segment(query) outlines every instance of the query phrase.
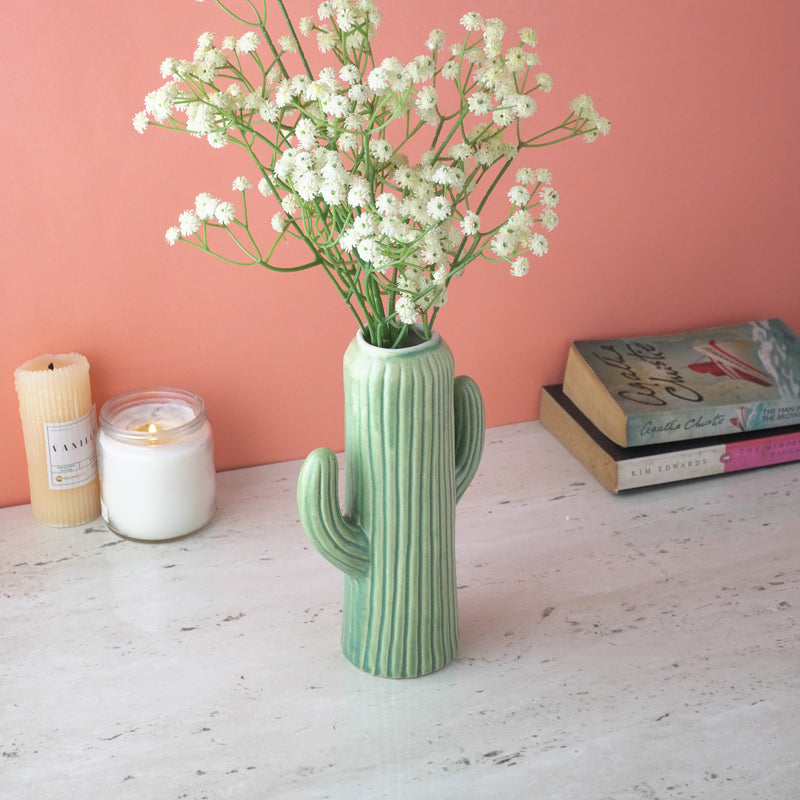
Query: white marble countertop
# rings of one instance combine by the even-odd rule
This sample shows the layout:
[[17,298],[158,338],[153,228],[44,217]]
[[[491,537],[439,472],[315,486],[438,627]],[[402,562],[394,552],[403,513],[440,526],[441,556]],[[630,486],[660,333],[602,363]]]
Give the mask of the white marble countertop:
[[370,677],[351,666],[339,651],[341,575],[311,548],[296,519],[295,484],[299,461],[219,474],[218,513],[210,528],[175,543],[143,544],[119,540],[98,521],[62,531],[34,523],[28,506],[0,510],[0,795],[5,800],[72,798],[287,798],[535,798],[539,800],[796,800],[800,792],[800,463],[616,496],[609,494],[535,422],[489,430],[481,468],[457,509],[457,544],[461,641],[458,659],[437,674],[406,681]]

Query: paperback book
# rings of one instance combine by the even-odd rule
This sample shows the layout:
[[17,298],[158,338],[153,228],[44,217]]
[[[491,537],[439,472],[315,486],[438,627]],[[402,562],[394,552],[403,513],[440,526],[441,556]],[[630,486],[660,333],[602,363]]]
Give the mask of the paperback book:
[[768,319],[671,335],[576,341],[570,346],[563,385],[564,392],[601,432],[621,447],[633,447],[777,428],[800,423],[800,338],[779,319]]
[[800,460],[800,424],[773,429],[628,448],[621,447],[604,435],[567,397],[561,385],[543,386],[539,422],[585,466],[606,489],[615,493],[633,489],[784,463]]

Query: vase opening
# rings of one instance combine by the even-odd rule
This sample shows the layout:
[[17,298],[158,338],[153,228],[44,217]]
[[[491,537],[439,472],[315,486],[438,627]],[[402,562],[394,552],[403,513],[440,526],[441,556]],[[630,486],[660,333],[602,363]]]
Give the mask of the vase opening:
[[422,330],[419,326],[408,327],[405,338],[396,348],[379,346],[372,343],[368,329],[362,329],[358,331],[357,338],[361,343],[370,347],[374,347],[379,350],[384,350],[388,352],[401,351],[427,344],[437,339],[437,333],[433,330],[430,337],[426,338]]

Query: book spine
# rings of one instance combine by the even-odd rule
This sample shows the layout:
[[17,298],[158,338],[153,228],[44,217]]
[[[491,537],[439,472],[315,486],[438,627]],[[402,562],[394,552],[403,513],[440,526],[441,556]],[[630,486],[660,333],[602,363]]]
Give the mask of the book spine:
[[620,491],[701,477],[717,475],[800,460],[800,431],[769,436],[754,440],[712,445],[695,449],[688,449],[678,452],[646,457],[627,459],[618,463],[618,487]]
[[725,473],[800,460],[800,431],[792,433],[769,436],[752,441],[732,443],[725,446],[725,452],[722,457]]
[[633,458],[618,462],[618,477],[617,481],[618,491],[652,486],[724,473],[725,464],[723,460],[725,453],[725,445],[716,445],[707,447],[638,458]]
[[717,406],[692,410],[630,415],[627,425],[627,446],[635,446],[673,442],[753,431],[766,430],[800,423],[800,402],[769,401],[749,404]]

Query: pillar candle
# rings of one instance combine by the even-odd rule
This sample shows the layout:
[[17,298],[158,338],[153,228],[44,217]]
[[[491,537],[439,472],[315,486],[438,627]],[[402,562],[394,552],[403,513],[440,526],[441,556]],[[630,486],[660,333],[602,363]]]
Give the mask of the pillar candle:
[[24,437],[33,516],[38,522],[57,527],[75,526],[96,518],[100,512],[95,441],[96,417],[91,395],[88,361],[82,354],[45,354],[25,362],[14,373]]

